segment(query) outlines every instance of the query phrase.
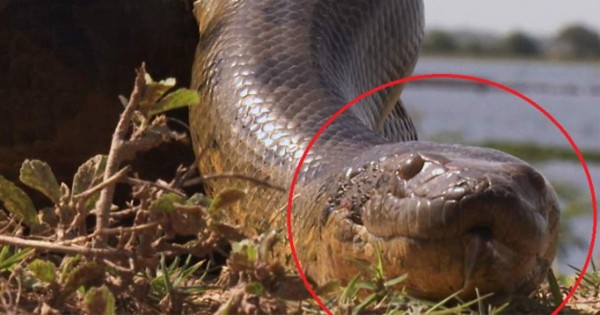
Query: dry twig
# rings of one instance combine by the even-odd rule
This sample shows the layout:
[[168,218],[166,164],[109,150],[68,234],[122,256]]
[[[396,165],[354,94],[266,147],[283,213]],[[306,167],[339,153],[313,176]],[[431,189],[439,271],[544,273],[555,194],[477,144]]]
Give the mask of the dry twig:
[[[111,141],[110,151],[107,159],[107,163],[104,175],[104,182],[106,182],[117,172],[122,161],[121,154],[123,154],[122,147],[126,140],[127,135],[132,117],[136,109],[138,108],[146,86],[145,76],[146,74],[145,65],[143,64],[137,71],[137,75],[135,81],[134,88],[129,99],[129,102],[121,115]],[[109,214],[115,190],[115,184],[106,186],[102,189],[101,194],[96,206],[97,211],[96,216],[96,231],[101,231],[108,227],[110,215]],[[106,235],[102,234],[98,234],[97,247],[102,248],[106,247],[107,243]]]
[[49,242],[43,241],[26,240],[18,237],[12,237],[0,235],[0,244],[5,245],[14,246],[22,248],[31,248],[46,251],[58,252],[75,255],[79,254],[89,256],[96,256],[110,258],[124,258],[132,256],[132,253],[125,251],[103,248],[93,248],[78,246],[67,246]]
[[282,192],[288,191],[282,187],[278,186],[252,176],[241,174],[236,173],[224,172],[225,173],[204,175],[200,177],[192,179],[186,181],[183,186],[185,187],[204,183],[204,182],[209,180],[226,179],[236,179],[248,181],[257,185],[262,186],[276,190]]

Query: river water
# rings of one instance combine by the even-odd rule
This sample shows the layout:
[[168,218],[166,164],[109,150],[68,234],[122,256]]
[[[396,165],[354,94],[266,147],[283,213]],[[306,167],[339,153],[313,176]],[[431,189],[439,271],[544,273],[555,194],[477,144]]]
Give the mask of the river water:
[[[464,82],[439,80],[408,84],[402,98],[414,118],[421,140],[435,140],[453,138],[470,143],[499,140],[543,144],[571,148],[564,136],[549,120],[533,107],[515,96],[502,91]],[[553,63],[524,61],[442,58],[424,57],[419,62],[414,74],[443,73],[454,73],[477,76],[498,82],[519,90],[545,109],[562,124],[579,148],[600,150],[600,63]],[[590,190],[581,165],[573,162],[554,161],[533,164],[549,179],[581,190],[584,200],[591,204]],[[563,246],[558,259],[559,270],[564,273],[574,272],[568,265],[582,267],[588,249],[575,246]],[[592,209],[588,206],[584,215],[569,222],[571,228],[589,247],[592,231]],[[600,184],[600,164],[588,163],[596,193]],[[600,247],[596,241],[595,257],[600,254]]]

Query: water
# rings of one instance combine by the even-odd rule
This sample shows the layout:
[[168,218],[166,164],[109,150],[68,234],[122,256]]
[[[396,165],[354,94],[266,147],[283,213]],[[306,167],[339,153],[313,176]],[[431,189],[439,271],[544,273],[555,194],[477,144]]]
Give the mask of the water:
[[[473,85],[451,86],[425,84],[409,84],[403,95],[404,101],[415,120],[421,140],[435,140],[443,136],[460,138],[468,142],[502,140],[537,143],[571,148],[565,136],[544,116],[531,106],[515,96],[493,88],[485,89]],[[581,64],[569,63],[559,64],[521,61],[483,60],[432,58],[421,58],[414,74],[437,73],[455,73],[478,76],[504,84],[519,90],[544,108],[561,123],[580,149],[600,149],[600,64]],[[575,163],[557,161],[533,165],[553,181],[562,182],[580,189],[590,201],[589,190],[585,175],[580,165]],[[570,265],[582,267],[588,250],[571,247],[559,256],[559,267],[562,272],[571,273]],[[589,215],[572,221],[572,228],[589,246],[592,229],[592,209]],[[600,164],[588,164],[597,194],[600,183]],[[596,241],[595,255],[598,256],[600,247]]]

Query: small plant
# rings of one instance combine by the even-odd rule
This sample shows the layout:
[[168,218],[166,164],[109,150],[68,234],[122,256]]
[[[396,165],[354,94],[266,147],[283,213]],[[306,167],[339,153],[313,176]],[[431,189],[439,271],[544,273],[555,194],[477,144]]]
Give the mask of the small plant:
[[[588,270],[583,277],[580,285],[574,296],[572,302],[568,304],[569,309],[577,311],[581,313],[597,313],[600,308],[600,271],[592,259],[591,264],[591,270]],[[581,270],[578,268],[572,267],[576,272],[578,278],[581,274]]]
[[287,307],[285,302],[300,301],[309,297],[299,277],[292,275],[288,275],[284,267],[280,262],[272,259],[270,253],[277,240],[277,232],[269,232],[252,239],[246,239],[232,243],[232,251],[219,280],[220,283],[228,287],[234,287],[226,302],[222,304],[216,314],[261,313],[277,314],[286,312]]
[[[52,202],[52,206],[38,210],[28,195],[15,184],[0,176],[0,198],[8,215],[0,216],[3,228],[0,237],[0,272],[12,272],[14,282],[3,282],[5,291],[9,293],[11,284],[36,290],[44,288],[42,303],[34,303],[35,311],[46,312],[81,305],[85,309],[106,314],[115,314],[117,295],[128,292],[136,297],[126,309],[151,310],[168,312],[181,310],[181,298],[190,292],[188,285],[196,283],[190,280],[204,262],[191,263],[192,256],[205,256],[222,240],[231,237],[235,240],[241,239],[239,234],[225,234],[236,228],[217,222],[208,212],[215,213],[232,199],[231,194],[222,194],[215,201],[198,194],[188,197],[182,190],[183,179],[191,173],[182,167],[176,174],[176,179],[168,183],[163,181],[151,182],[128,176],[130,167],[121,165],[134,158],[136,154],[150,149],[168,141],[182,141],[186,136],[169,129],[164,112],[178,107],[198,105],[199,100],[196,91],[181,89],[168,93],[175,85],[174,79],[155,82],[142,66],[137,72],[134,89],[129,99],[121,98],[125,107],[114,133],[109,154],[95,156],[80,166],[73,178],[71,186],[58,182],[48,164],[38,160],[26,160],[21,167],[20,178],[22,183],[40,192]],[[125,183],[131,186],[132,200],[122,207],[112,204],[116,183]],[[180,236],[195,236],[192,241],[182,244],[171,241]],[[19,308],[19,303],[3,303],[0,307],[11,312]],[[184,253],[189,256],[181,267],[178,257]],[[150,289],[150,299],[144,289],[144,282]],[[90,227],[90,219],[95,219],[95,227]],[[238,199],[244,196],[238,192]]]
[[437,303],[412,297],[400,289],[403,282],[407,279],[408,275],[404,275],[391,279],[386,280],[381,252],[377,250],[377,261],[374,265],[361,261],[356,261],[365,272],[356,276],[344,287],[340,288],[341,292],[337,294],[337,298],[329,303],[332,311],[353,314],[371,313],[376,314],[472,314],[476,306],[481,314],[499,314],[506,308],[507,304],[495,308],[485,301],[493,295],[489,294],[481,296],[471,301],[462,301],[459,297],[460,291]]
[[0,246],[0,272],[13,271],[14,267],[27,258],[32,255],[34,251],[31,249],[18,249],[14,250],[7,246]]

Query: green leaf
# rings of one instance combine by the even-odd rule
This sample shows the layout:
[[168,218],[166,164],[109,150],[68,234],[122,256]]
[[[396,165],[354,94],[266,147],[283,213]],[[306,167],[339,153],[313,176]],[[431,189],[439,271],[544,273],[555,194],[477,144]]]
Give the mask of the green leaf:
[[24,224],[30,227],[38,226],[39,222],[36,210],[31,200],[23,190],[19,188],[13,183],[0,176],[0,199],[4,204],[5,209],[19,220],[22,220]]
[[88,287],[101,284],[103,282],[104,276],[105,271],[103,267],[94,262],[89,262],[78,266],[68,273],[64,282],[62,286],[61,294],[64,299],[76,291],[80,286]]
[[218,310],[213,314],[217,315],[230,315],[232,312],[232,308],[233,310],[235,296],[231,296],[224,304],[220,306]]
[[65,256],[62,261],[60,266],[59,277],[59,283],[65,283],[68,276],[73,269],[82,261],[83,257],[81,255],[78,255],[74,256]]
[[363,301],[357,307],[352,310],[352,313],[353,315],[358,314],[362,314],[364,310],[378,299],[378,295],[375,293],[374,293],[369,296]]
[[249,262],[252,263],[256,262],[258,259],[258,251],[256,247],[257,246],[248,246],[246,249],[246,257],[247,257]]
[[10,251],[10,247],[8,246],[4,246],[0,247],[0,264],[9,257],[11,253]]
[[226,189],[218,194],[212,201],[209,207],[208,212],[210,215],[215,214],[218,209],[222,208],[238,201],[245,197],[246,192],[236,189]]
[[375,291],[377,290],[377,286],[373,281],[367,280],[365,281],[361,281],[357,283],[357,287],[360,289],[365,289],[371,291]]
[[143,111],[147,111],[151,109],[165,93],[175,86],[176,82],[175,78],[169,78],[165,80],[158,82],[154,82],[150,76],[151,75],[146,74],[146,88],[143,97],[140,102],[140,109]]
[[408,275],[406,274],[403,275],[389,280],[384,283],[384,287],[388,288],[393,287],[401,283],[407,279]]
[[49,165],[45,162],[38,160],[25,160],[22,165],[20,171],[20,180],[28,186],[39,191],[49,198],[54,204],[58,204],[60,199],[61,194],[59,185]]
[[247,246],[251,246],[252,245],[252,241],[248,239],[244,239],[244,240],[237,242],[235,242],[231,244],[232,248],[232,252],[237,253],[242,253],[242,251],[244,251]]
[[27,268],[33,274],[35,278],[43,282],[50,283],[55,281],[56,275],[56,266],[52,262],[44,261],[39,259],[35,259],[34,261],[29,264]]
[[[72,192],[70,196],[75,196],[84,192],[101,182],[106,167],[107,157],[106,155],[96,155],[88,160],[79,167],[73,178]],[[93,209],[100,195],[99,191],[88,198],[85,202],[84,209],[89,210]]]
[[160,269],[163,276],[162,278],[164,286],[165,289],[167,294],[171,293],[173,291],[173,287],[171,281],[171,274],[174,273],[174,268],[179,264],[179,260],[178,258],[171,264],[170,268],[166,268],[165,256],[161,254],[160,263]]
[[149,116],[154,116],[170,110],[187,106],[195,106],[199,104],[200,100],[198,94],[195,90],[181,88],[167,95],[158,102],[154,104],[149,106]]
[[255,243],[248,239],[243,240],[238,242],[234,242],[231,244],[231,248],[234,253],[237,253],[242,254],[251,261],[256,261],[257,258],[258,260],[258,251]]
[[[198,269],[206,262],[205,260],[201,260],[195,264],[185,269],[182,273],[180,282],[189,280]],[[189,255],[185,265],[184,267],[188,266],[191,260],[192,256],[190,255]],[[204,275],[201,276],[204,277]],[[176,284],[179,285],[179,283]]]
[[430,307],[429,310],[426,311],[425,314],[435,314],[441,307],[442,311],[442,312],[446,310],[442,307],[445,305],[450,301],[456,298],[460,295],[461,291],[458,291],[440,301],[436,304]]
[[245,291],[250,294],[257,295],[255,296],[260,296],[264,295],[265,291],[265,289],[263,285],[259,282],[254,281],[249,283],[248,283],[245,288]]
[[25,259],[29,257],[34,251],[34,249],[27,249],[19,250],[12,252],[9,246],[3,246],[0,252],[0,271],[8,270],[13,266],[21,262]]
[[177,203],[181,204],[185,203],[186,199],[182,196],[174,193],[165,193],[158,198],[152,202],[149,208],[152,211],[157,212],[161,212],[170,213],[176,210],[175,204]]
[[106,155],[96,155],[88,160],[79,167],[73,178],[72,193],[73,196],[82,193],[91,188],[95,185],[101,180],[104,173],[106,167],[107,157]]
[[359,288],[358,284],[359,280],[359,275],[355,275],[357,276],[353,277],[345,288],[340,296],[340,302],[343,304],[347,304],[354,300],[358,294]]
[[240,254],[245,257],[249,264],[253,264],[257,261],[258,257],[258,250],[256,245],[251,240],[246,239],[239,242],[232,242],[232,252]]
[[107,287],[104,285],[98,288],[94,287],[87,291],[84,298],[84,302],[89,314],[96,314],[111,315],[115,314],[115,300],[113,295]]
[[547,275],[547,279],[546,279],[549,285],[553,301],[556,307],[562,303],[562,296],[558,282],[554,273],[551,269],[550,269]]
[[374,274],[376,279],[383,281],[384,279],[384,267],[382,255],[381,251],[379,247],[380,246],[376,246],[377,263],[374,270]]
[[201,206],[206,208],[210,206],[212,200],[203,194],[199,193],[195,193],[186,201],[185,205],[194,206]]

